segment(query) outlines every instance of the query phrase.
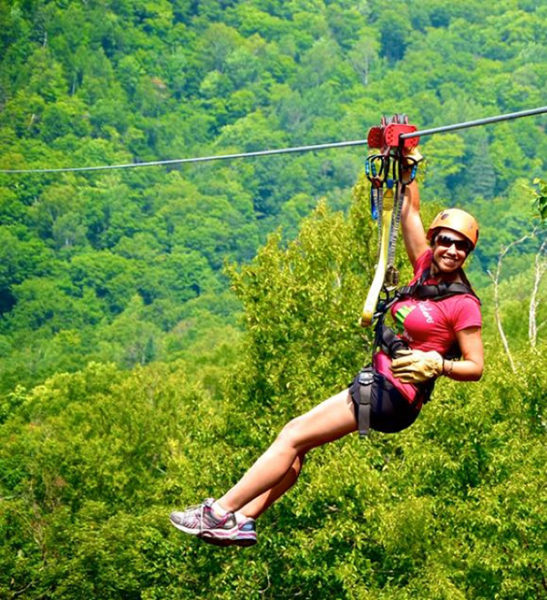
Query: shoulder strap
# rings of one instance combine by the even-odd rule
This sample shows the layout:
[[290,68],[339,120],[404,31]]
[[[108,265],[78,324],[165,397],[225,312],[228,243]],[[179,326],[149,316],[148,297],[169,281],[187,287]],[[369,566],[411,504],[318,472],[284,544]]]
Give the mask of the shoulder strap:
[[435,300],[439,300],[451,296],[461,294],[469,294],[474,296],[478,299],[475,293],[470,286],[465,283],[454,282],[452,283],[427,284],[423,283],[430,277],[429,269],[426,269],[415,283],[411,285],[402,287],[398,291],[399,297],[413,297],[422,300],[428,299]]
[[419,299],[440,299],[459,294],[468,294],[475,295],[471,288],[464,284],[456,282],[447,284],[448,283],[440,282],[442,283],[416,286],[413,296]]

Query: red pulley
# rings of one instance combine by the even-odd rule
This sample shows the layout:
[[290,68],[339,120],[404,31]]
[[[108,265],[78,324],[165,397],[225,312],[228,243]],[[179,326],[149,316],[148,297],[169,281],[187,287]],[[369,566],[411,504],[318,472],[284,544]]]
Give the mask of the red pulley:
[[[408,124],[408,119],[406,115],[401,114],[397,114],[390,118],[383,116],[381,120],[381,126],[372,127],[369,131],[367,141],[369,148],[376,148],[380,149],[382,154],[388,154],[392,150],[399,148],[400,136],[404,134],[416,132],[417,130],[416,126]],[[419,137],[404,139],[404,150],[410,150],[416,147],[419,142]]]
[[384,131],[383,127],[374,126],[368,131],[367,142],[369,148],[376,148],[381,149],[384,145]]
[[[417,130],[416,126],[412,125],[391,123],[383,130],[384,142],[384,147],[395,148],[399,147],[400,136],[404,134],[416,132]],[[404,139],[404,148],[409,150],[417,146],[419,142],[419,137]]]

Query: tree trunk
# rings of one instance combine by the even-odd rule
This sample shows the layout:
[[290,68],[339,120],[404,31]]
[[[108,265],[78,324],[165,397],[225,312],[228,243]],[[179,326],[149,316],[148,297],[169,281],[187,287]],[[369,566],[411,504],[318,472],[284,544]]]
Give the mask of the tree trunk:
[[510,243],[499,253],[496,271],[494,275],[489,271],[487,272],[493,281],[494,285],[495,320],[502,343],[512,370],[515,374],[516,369],[503,328],[501,320],[501,315],[499,297],[499,280],[501,271],[502,261],[504,257],[512,246],[516,246],[535,234],[535,230],[531,235],[526,235],[521,238]]
[[536,255],[535,262],[535,273],[534,284],[530,300],[529,319],[529,339],[531,347],[535,348],[537,340],[537,331],[536,314],[539,301],[537,297],[542,276],[546,268],[546,262],[543,258],[544,250],[547,242],[544,241]]

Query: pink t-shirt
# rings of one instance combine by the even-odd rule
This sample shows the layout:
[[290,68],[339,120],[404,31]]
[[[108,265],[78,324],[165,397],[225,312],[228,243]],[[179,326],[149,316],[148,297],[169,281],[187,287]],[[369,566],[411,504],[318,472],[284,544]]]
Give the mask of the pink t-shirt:
[[[398,333],[408,344],[410,348],[425,351],[435,350],[442,355],[446,354],[456,339],[456,332],[472,327],[481,327],[482,323],[479,300],[471,294],[459,294],[438,300],[419,300],[412,298],[403,299],[392,306],[391,311],[397,329],[402,329]],[[411,403],[416,398],[417,388],[412,384],[405,384],[393,376],[390,370],[391,358],[382,352],[378,352],[374,357],[373,363],[376,370],[387,378]],[[431,249],[427,249],[417,260],[414,269],[414,277],[410,284],[415,283],[426,269],[430,267],[433,255]],[[428,279],[425,283],[435,283],[435,279]]]

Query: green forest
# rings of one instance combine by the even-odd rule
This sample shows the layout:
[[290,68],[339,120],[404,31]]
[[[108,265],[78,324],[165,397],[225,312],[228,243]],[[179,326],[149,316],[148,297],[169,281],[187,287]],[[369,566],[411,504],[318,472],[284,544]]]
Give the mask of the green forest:
[[[373,332],[356,324],[376,263],[377,239],[364,172],[365,146],[239,160],[80,172],[0,173],[0,599],[72,599],[318,598],[364,600],[536,600],[547,595],[546,389],[545,220],[547,213],[547,117],[543,115],[424,137],[419,147],[426,160],[419,173],[424,224],[446,205],[472,211],[481,225],[480,241],[466,270],[482,302],[486,368],[480,383],[460,383],[443,378],[415,425],[396,435],[351,436],[312,452],[297,486],[258,521],[259,544],[252,548],[216,548],[182,535],[169,525],[169,512],[225,492],[274,438],[284,423],[346,386],[370,354]],[[0,171],[129,164],[364,139],[383,114],[405,113],[421,129],[540,107],[547,96],[547,4],[535,0],[465,1],[403,0],[0,0]],[[403,280],[411,275],[402,246],[396,256]]]

